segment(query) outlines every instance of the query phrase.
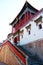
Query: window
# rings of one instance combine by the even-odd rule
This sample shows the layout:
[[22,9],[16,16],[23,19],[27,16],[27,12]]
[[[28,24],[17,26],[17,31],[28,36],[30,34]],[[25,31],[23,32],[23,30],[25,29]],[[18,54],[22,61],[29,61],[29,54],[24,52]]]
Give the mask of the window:
[[39,29],[42,29],[42,25],[40,23],[39,25]]
[[30,35],[30,30],[29,33]]
[[22,39],[23,37],[24,30],[21,30],[20,33]]
[[39,18],[35,20],[36,24],[37,25],[42,22],[42,16],[39,17]]
[[35,20],[36,24],[39,28],[40,29],[42,29],[42,23],[41,25],[42,21],[42,16],[39,17],[39,18]]
[[29,35],[31,34],[31,30],[29,28],[27,31]]
[[26,28],[29,35],[30,35],[31,31],[31,24],[29,24]]

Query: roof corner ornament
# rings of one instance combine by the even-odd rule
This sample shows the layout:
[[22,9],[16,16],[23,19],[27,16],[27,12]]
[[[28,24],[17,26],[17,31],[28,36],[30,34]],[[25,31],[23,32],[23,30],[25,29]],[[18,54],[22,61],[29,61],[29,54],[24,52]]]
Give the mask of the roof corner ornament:
[[25,0],[26,4],[26,8],[27,6],[27,0]]
[[18,21],[18,17],[16,17],[16,21]]

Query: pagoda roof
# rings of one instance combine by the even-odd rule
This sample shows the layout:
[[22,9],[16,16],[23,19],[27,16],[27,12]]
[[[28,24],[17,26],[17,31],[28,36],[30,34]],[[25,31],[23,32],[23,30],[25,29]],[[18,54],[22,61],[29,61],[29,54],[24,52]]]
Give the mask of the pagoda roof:
[[27,7],[35,12],[35,13],[39,11],[36,9],[26,1],[22,9],[18,15],[16,17],[13,21],[13,22],[10,23],[10,25],[13,25],[14,23],[17,19],[16,18],[19,18],[23,12],[24,12]]

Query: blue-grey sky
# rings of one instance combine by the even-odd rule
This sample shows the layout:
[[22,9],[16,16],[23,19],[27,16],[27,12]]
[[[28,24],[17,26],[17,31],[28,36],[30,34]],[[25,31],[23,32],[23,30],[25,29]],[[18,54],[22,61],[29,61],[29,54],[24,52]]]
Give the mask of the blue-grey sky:
[[[6,39],[6,38],[9,32],[10,34],[11,30],[11,26],[9,26],[9,23],[12,22],[17,15],[21,10],[26,0],[0,0],[0,42]],[[37,9],[40,10],[42,7],[43,9],[43,0],[27,0],[29,3]]]

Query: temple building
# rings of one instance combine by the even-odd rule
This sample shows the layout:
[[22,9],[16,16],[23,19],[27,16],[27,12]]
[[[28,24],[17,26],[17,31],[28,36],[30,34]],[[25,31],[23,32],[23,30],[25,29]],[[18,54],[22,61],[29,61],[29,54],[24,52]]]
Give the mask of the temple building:
[[3,42],[4,43],[0,45],[0,62],[3,62],[9,65],[43,65],[43,7],[40,11],[36,9],[32,6],[26,1],[21,11],[20,12],[16,17],[10,24],[12,26],[12,30],[11,33],[8,34],[7,39]]
[[12,33],[14,38],[13,42],[14,40],[15,44],[20,45],[24,45],[37,40],[41,38],[43,38],[43,9],[40,11],[39,11],[33,7],[26,1],[22,9],[15,19],[14,19],[12,23],[9,24],[12,25]]

